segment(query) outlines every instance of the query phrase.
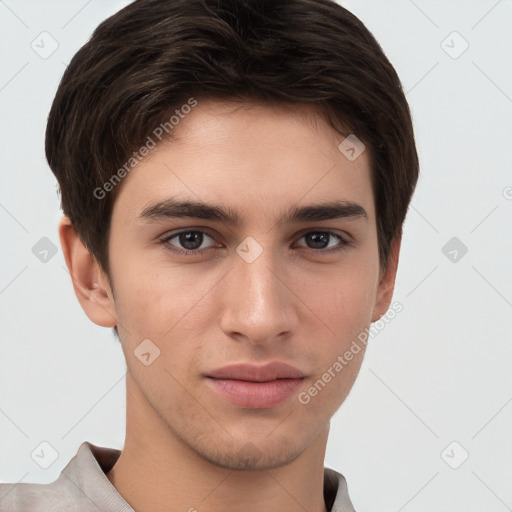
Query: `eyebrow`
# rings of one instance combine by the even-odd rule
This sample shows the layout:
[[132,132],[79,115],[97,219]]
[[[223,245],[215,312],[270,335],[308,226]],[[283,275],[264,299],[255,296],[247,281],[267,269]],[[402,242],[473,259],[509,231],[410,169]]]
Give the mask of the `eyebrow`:
[[[136,218],[143,220],[162,220],[185,217],[222,222],[232,226],[240,224],[241,218],[236,211],[230,208],[194,201],[180,201],[172,197],[147,206]],[[360,205],[351,201],[337,200],[327,202],[298,207],[293,207],[280,216],[277,222],[278,224],[299,222],[318,221],[325,221],[333,219],[363,220],[368,221],[367,211]]]

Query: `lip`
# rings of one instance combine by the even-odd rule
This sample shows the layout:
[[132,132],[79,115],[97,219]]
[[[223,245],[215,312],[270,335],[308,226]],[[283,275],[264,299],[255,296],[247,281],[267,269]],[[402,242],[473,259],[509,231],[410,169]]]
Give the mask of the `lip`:
[[246,408],[268,408],[277,406],[296,393],[303,382],[305,377],[304,373],[295,367],[275,361],[261,366],[257,366],[250,364],[236,364],[213,370],[206,375],[208,384],[215,392],[235,405]]
[[305,377],[304,373],[298,369],[290,365],[278,361],[274,361],[263,365],[258,366],[256,365],[243,363],[230,365],[208,372],[207,376],[217,379],[231,379],[258,382],[266,382],[284,378],[295,379]]

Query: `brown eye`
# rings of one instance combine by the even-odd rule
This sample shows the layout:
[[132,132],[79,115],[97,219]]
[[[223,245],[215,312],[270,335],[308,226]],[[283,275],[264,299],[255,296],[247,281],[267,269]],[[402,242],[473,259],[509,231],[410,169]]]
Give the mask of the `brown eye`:
[[335,250],[342,249],[350,243],[336,233],[329,231],[313,231],[305,234],[300,239],[305,239],[307,248],[317,251],[328,250],[333,249]]
[[205,237],[211,239],[213,242],[213,238],[205,232],[200,230],[188,230],[175,233],[167,237],[160,241],[165,244],[165,247],[172,251],[182,254],[187,254],[200,253],[212,247],[213,246],[200,248],[205,241]]

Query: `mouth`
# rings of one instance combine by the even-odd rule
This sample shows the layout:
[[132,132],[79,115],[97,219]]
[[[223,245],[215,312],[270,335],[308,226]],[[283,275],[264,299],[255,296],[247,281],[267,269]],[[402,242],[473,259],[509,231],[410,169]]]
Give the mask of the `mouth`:
[[239,407],[260,409],[275,407],[284,402],[299,390],[305,378],[304,373],[292,366],[279,362],[272,362],[262,366],[257,366],[249,364],[238,364],[224,367],[210,372],[206,375],[208,384],[218,395]]

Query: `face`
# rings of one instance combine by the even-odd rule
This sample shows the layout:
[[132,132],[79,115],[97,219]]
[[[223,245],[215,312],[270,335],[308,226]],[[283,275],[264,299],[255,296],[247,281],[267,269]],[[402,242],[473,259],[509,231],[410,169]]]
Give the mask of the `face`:
[[[282,466],[301,455],[328,428],[329,420],[349,393],[360,367],[365,346],[339,369],[340,360],[360,333],[387,310],[391,295],[384,293],[379,266],[376,223],[368,151],[350,162],[337,147],[344,138],[332,130],[321,117],[305,106],[289,109],[258,105],[245,106],[209,101],[200,102],[174,129],[176,139],[160,145],[124,179],[114,204],[109,245],[111,280],[115,297],[112,306],[135,394],[175,438],[192,451],[215,464],[234,469],[261,469]],[[267,374],[267,384],[211,377],[218,370],[238,363],[260,366],[277,361],[294,367],[301,378],[276,380]],[[204,203],[217,210],[183,208],[183,203]]]

